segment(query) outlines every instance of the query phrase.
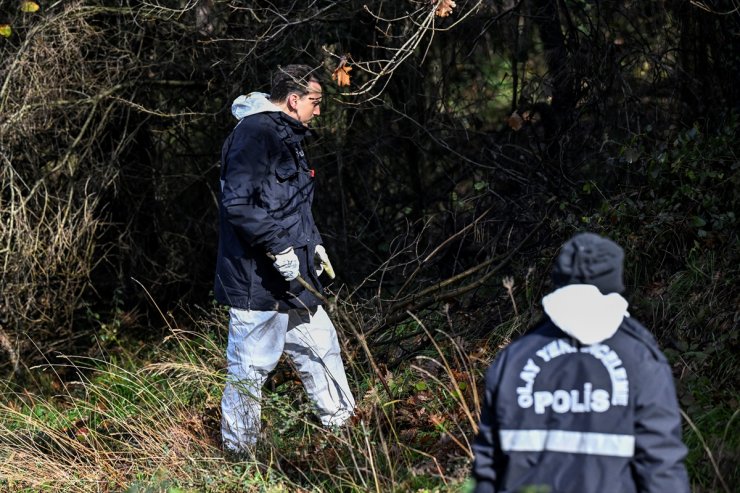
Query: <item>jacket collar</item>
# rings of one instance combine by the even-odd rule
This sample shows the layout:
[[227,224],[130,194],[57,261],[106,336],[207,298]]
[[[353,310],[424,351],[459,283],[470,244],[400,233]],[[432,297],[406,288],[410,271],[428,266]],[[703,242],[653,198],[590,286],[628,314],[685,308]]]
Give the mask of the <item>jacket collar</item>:
[[281,111],[267,113],[270,117],[278,126],[281,133],[285,134],[290,141],[296,143],[301,142],[306,137],[312,135],[308,127]]

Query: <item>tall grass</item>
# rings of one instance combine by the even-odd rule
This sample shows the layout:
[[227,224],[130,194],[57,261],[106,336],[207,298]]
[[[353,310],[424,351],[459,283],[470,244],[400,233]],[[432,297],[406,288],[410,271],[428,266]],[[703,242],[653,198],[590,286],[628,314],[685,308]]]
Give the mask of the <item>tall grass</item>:
[[11,378],[18,368],[18,353],[22,350],[10,341],[24,339],[27,334],[50,350],[68,350],[80,334],[74,330],[74,316],[83,304],[83,297],[90,289],[90,275],[96,264],[96,245],[105,226],[104,221],[95,216],[95,210],[100,207],[99,199],[94,193],[71,189],[59,195],[41,180],[30,186],[17,171],[12,161],[0,151],[0,288],[0,320],[6,327],[0,327],[0,358],[6,354],[11,363],[10,368],[1,370],[2,374],[9,373]]
[[[0,407],[0,492],[169,492],[367,492],[454,492],[467,490],[473,437],[479,415],[484,372],[497,350],[535,321],[537,314],[525,293],[520,293],[521,314],[492,329],[487,341],[464,341],[459,327],[450,318],[444,332],[412,314],[405,328],[422,342],[423,352],[397,366],[361,349],[351,336],[341,337],[358,406],[353,423],[338,429],[324,429],[315,418],[296,374],[285,361],[267,385],[263,397],[263,435],[254,457],[225,456],[220,447],[220,398],[224,382],[225,312],[204,312],[186,322],[190,330],[184,330],[168,316],[169,334],[161,343],[140,354],[129,354],[121,346],[104,358],[69,357],[61,364],[48,364],[32,370],[47,375],[53,392],[34,394],[5,382]],[[666,351],[679,372],[679,394],[686,412],[686,441],[690,449],[689,468],[696,491],[729,491],[737,476],[733,456],[737,448],[737,411],[732,409],[734,364],[722,364],[720,357],[729,340],[717,340],[715,348],[683,348]],[[696,281],[688,272],[673,277],[667,291],[695,291]],[[667,311],[676,314],[679,327],[698,318],[691,306],[670,306]],[[706,381],[707,364],[715,370],[716,385]],[[708,292],[722,292],[722,286],[711,286]],[[718,283],[721,278],[713,274],[708,277]]]
[[[6,383],[3,392],[6,397],[0,404],[0,491],[26,492],[191,491],[458,491],[463,487],[471,454],[469,442],[478,415],[477,383],[480,369],[453,340],[441,338],[436,359],[428,355],[417,359],[416,364],[385,375],[392,394],[373,382],[375,376],[367,364],[354,363],[358,409],[353,423],[340,429],[324,429],[313,416],[299,381],[292,377],[278,384],[263,397],[264,435],[254,458],[225,456],[219,447],[220,396],[224,380],[223,337],[213,328],[224,323],[219,313],[197,322],[192,332],[172,327],[169,336],[145,359],[146,355],[100,358],[68,357],[64,363],[34,368],[52,375],[57,391],[39,396],[13,388]],[[73,372],[78,378],[64,381],[57,374]]]
[[[117,366],[113,361],[72,358],[67,362],[80,376],[79,380],[63,384],[63,393],[39,398],[26,393],[15,395],[15,399],[0,405],[0,474],[9,490],[39,491],[48,488],[60,491],[116,491],[136,479],[155,477],[163,471],[181,481],[195,483],[208,475],[217,450],[205,431],[203,418],[199,413],[212,396],[220,375],[195,362],[182,360],[172,364],[148,364],[139,369]],[[54,372],[57,368],[51,366],[45,369]]]
[[669,344],[665,351],[677,374],[677,389],[684,419],[684,440],[689,448],[687,464],[695,492],[731,491],[740,480],[740,469],[736,467],[737,455],[740,451],[740,421],[738,417],[738,403],[737,383],[740,377],[738,352],[737,311],[738,295],[734,287],[739,271],[731,253],[719,259],[714,252],[700,252],[696,248],[691,250],[682,269],[676,271],[665,281],[665,297],[654,297],[662,301],[650,303],[656,318],[663,325]]

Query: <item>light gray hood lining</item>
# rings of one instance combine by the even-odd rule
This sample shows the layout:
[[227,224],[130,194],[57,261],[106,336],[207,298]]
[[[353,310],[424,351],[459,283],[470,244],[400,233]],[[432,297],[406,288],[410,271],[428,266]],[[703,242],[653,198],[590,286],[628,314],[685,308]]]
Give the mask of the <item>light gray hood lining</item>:
[[628,303],[620,294],[614,292],[604,296],[596,286],[585,284],[570,284],[554,291],[543,298],[542,303],[545,312],[556,326],[583,344],[590,345],[603,341],[611,337],[617,330],[625,317],[630,316],[627,311]]
[[282,111],[281,108],[272,103],[269,99],[269,94],[258,92],[253,92],[246,95],[241,95],[235,99],[231,106],[232,114],[237,120],[240,120],[247,116],[259,113],[270,112],[277,112]]

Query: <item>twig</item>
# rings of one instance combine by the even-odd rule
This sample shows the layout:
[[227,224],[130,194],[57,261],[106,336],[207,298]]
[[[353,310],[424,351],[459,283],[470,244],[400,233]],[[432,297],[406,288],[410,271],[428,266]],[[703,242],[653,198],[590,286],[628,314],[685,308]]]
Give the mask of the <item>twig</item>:
[[[513,257],[531,238],[540,228],[549,214],[545,214],[541,221],[534,227],[524,239],[502,258],[498,257],[491,259],[422,291],[406,301],[392,305],[388,312],[391,316],[387,317],[383,323],[366,332],[366,336],[370,336],[391,325],[396,324],[408,318],[407,311],[416,312],[438,302],[456,298],[478,288],[486,282],[495,274],[508,264]],[[486,267],[500,258],[500,263],[477,280],[459,288],[444,292],[438,292],[443,288],[451,284],[466,278]]]
[[399,296],[409,285],[420,271],[423,266],[432,258],[445,246],[452,241],[466,232],[473,227],[489,213],[493,207],[490,207],[482,213],[469,224],[448,238],[439,245],[421,261],[415,270],[407,279],[398,291],[397,296]]
[[503,286],[505,287],[512,302],[513,307],[515,316],[519,315],[515,299],[513,295],[514,281],[513,277],[509,276],[505,276],[502,282]]
[[11,369],[7,378],[10,379],[15,375],[18,370],[19,360],[18,355],[13,346],[4,329],[0,325],[0,348],[6,352],[9,360],[11,364]]

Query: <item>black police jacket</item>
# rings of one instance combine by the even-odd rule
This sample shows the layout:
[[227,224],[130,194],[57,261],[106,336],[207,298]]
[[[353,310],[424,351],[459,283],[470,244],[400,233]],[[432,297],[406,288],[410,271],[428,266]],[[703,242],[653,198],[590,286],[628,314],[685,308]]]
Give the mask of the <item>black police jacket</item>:
[[256,310],[284,310],[305,307],[312,308],[320,304],[319,300],[295,281],[286,282],[276,269],[267,253],[276,254],[292,246],[299,259],[301,276],[321,292],[322,288],[314,270],[314,252],[321,239],[315,224],[311,209],[314,191],[314,179],[300,143],[308,133],[308,129],[298,121],[281,112],[264,112],[247,116],[239,122],[225,142],[222,148],[219,241],[214,290],[217,302],[236,308]]
[[686,451],[680,436],[681,420],[670,368],[651,334],[635,320],[626,316],[612,336],[598,343],[585,345],[566,334],[549,319],[502,350],[487,372],[485,400],[482,411],[479,431],[473,447],[475,458],[473,469],[477,493],[491,492],[544,491],[552,493],[611,493],[652,492],[688,493],[688,479],[683,463]]

